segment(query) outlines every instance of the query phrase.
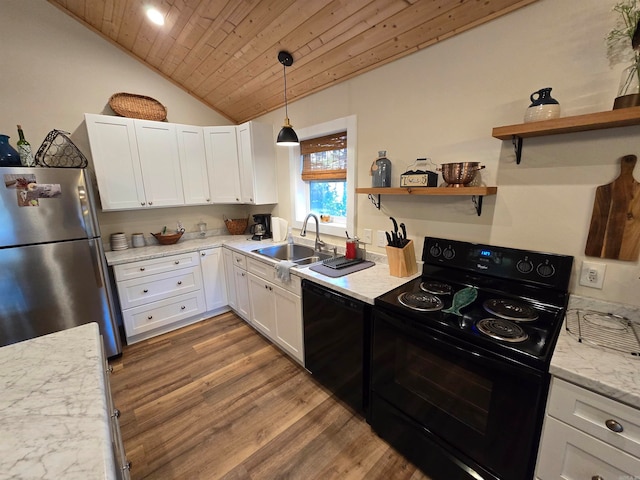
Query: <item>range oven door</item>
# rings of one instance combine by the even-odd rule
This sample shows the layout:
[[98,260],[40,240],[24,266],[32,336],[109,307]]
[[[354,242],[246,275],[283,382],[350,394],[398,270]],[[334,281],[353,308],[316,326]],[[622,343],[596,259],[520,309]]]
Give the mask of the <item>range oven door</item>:
[[[391,424],[389,419],[382,418],[384,410],[400,412],[416,435],[414,444],[419,444],[421,436],[427,436],[432,443],[439,446],[465,470],[475,472],[482,478],[519,479],[531,478],[538,444],[544,404],[548,387],[548,375],[505,360],[430,328],[423,323],[416,324],[405,318],[374,309],[372,360],[371,368],[372,412],[369,420],[373,428]],[[439,479],[437,467],[428,465],[425,472]],[[460,478],[479,478],[474,475],[469,477],[460,474]],[[387,405],[375,406],[376,401]]]

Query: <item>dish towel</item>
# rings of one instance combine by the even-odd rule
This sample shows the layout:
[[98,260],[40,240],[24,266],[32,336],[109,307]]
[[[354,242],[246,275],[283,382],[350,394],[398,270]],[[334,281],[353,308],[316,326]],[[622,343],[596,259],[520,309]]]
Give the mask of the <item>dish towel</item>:
[[284,282],[290,282],[290,269],[296,265],[295,263],[290,261],[283,260],[275,265],[276,273],[277,278]]

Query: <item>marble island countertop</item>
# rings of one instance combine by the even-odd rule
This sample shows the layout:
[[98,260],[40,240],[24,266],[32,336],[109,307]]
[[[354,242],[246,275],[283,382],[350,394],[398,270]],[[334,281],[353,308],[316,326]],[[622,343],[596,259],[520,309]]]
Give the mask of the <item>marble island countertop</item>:
[[2,428],[0,439],[0,478],[15,479],[52,479],[78,480],[115,478],[114,458],[111,444],[110,427],[103,375],[105,366],[100,347],[100,338],[97,324],[91,323],[0,348],[0,421]]
[[[640,409],[640,357],[634,356],[584,342],[578,342],[576,336],[563,327],[560,334],[550,365],[550,374],[631,406]],[[633,320],[640,321],[640,308],[628,306],[572,295],[569,302],[569,309],[582,309],[621,315]]]
[[[290,273],[308,279],[367,303],[373,304],[375,298],[417,277],[419,273],[409,277],[394,277],[389,274],[389,268],[385,256],[367,253],[367,259],[374,261],[375,265],[369,268],[340,277],[332,278],[313,271],[308,267],[294,267]],[[264,262],[273,264],[274,269],[277,261],[251,251],[276,244],[269,240],[259,241],[250,240],[250,236],[242,235],[218,235],[201,238],[193,238],[181,240],[176,245],[154,245],[117,251],[106,251],[107,262],[110,266],[175,254],[198,251],[204,249],[225,246]],[[296,244],[313,245],[313,241],[297,238]],[[341,254],[339,246],[338,254]]]

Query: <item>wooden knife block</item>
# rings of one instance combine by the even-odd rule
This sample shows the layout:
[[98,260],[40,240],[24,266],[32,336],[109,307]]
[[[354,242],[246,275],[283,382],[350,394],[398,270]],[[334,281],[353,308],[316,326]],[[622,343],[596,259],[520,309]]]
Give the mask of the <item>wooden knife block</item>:
[[390,275],[397,277],[406,277],[417,273],[418,268],[417,267],[413,241],[411,239],[403,248],[399,248],[390,246],[386,246],[387,257],[390,271]]

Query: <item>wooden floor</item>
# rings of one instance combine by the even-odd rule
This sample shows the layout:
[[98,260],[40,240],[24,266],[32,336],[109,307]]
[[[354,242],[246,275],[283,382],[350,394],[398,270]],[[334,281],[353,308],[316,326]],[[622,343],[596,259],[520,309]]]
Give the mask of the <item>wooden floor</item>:
[[121,412],[120,422],[128,459],[132,462],[132,479],[253,479],[368,479],[429,479],[372,432],[368,424],[335,399],[301,367],[262,337],[233,313],[227,313],[165,335],[125,347],[122,357],[111,362],[114,370],[110,381],[115,403]]

